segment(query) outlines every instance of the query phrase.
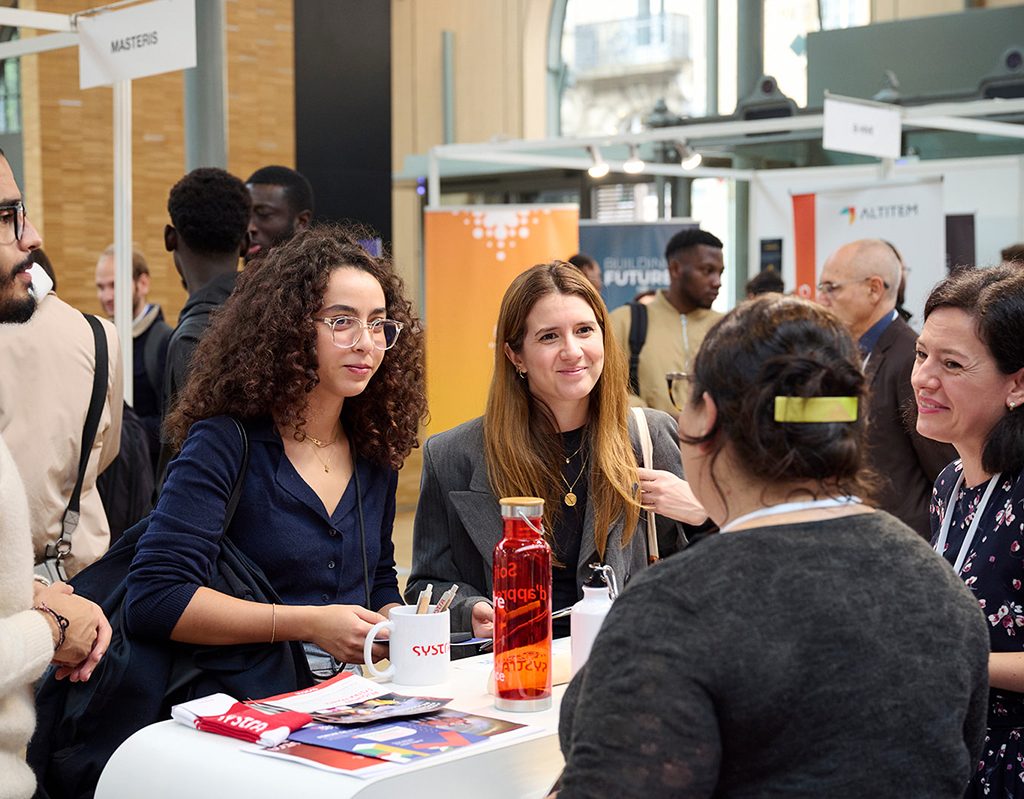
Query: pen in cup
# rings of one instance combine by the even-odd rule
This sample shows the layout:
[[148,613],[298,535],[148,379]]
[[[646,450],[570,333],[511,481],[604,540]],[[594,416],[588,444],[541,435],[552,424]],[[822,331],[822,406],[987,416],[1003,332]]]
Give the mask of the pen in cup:
[[425,614],[429,607],[432,596],[433,587],[432,584],[428,584],[426,588],[421,591],[418,597],[416,608],[416,614]]
[[439,613],[448,609],[458,590],[458,584],[453,584],[448,590],[444,592],[436,604],[434,613]]

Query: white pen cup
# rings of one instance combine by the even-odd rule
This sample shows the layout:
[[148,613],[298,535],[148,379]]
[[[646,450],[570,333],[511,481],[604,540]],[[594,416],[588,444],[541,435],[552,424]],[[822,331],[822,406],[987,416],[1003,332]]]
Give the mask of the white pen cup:
[[[447,609],[439,613],[433,613],[434,606],[430,606],[425,614],[417,614],[415,605],[395,607],[391,610],[389,620],[375,624],[368,633],[364,642],[364,661],[367,669],[373,677],[386,679],[398,684],[411,685],[433,685],[448,681],[450,668],[450,613]],[[389,668],[380,671],[373,665],[371,651],[376,635],[383,629],[389,630]]]

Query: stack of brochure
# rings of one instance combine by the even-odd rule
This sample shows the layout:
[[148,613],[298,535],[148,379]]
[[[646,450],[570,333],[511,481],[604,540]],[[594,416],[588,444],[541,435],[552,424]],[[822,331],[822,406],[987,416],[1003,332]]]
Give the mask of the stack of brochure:
[[[294,761],[318,768],[366,778],[400,767],[487,745],[497,738],[504,740],[538,731],[530,726],[447,709],[449,698],[407,696],[391,693],[376,683],[351,673],[344,673],[311,688],[258,700],[248,700],[245,704],[263,713],[306,714],[315,722],[292,731],[282,743],[279,737],[272,747],[248,749],[251,753]],[[191,726],[213,730],[221,726],[211,717],[205,726],[195,721],[209,705],[201,699],[174,707],[172,717]]]

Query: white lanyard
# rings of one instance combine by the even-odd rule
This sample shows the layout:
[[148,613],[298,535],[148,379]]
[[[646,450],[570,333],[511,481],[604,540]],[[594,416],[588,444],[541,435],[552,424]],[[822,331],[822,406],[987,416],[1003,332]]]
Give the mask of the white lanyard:
[[688,335],[688,322],[686,314],[680,314],[681,326],[681,335],[684,353],[683,362],[683,372],[689,371],[691,366],[690,361],[690,347]]
[[[991,478],[979,504],[976,509],[972,520],[960,549],[954,565],[955,572],[960,575],[962,567],[974,538],[984,510],[997,484],[1001,477],[1001,473],[995,475]],[[964,482],[964,474],[962,470],[947,503],[946,510],[934,549],[939,555],[943,555],[951,526],[960,489]]]
[[852,495],[846,496],[784,503],[761,508],[743,515],[733,520],[719,530],[722,532],[729,532],[745,522],[764,517],[817,508],[826,508],[861,503],[860,498]]

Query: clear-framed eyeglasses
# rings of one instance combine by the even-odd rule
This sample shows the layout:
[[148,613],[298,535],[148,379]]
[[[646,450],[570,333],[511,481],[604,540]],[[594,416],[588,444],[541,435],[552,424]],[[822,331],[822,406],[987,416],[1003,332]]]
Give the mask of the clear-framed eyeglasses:
[[675,409],[681,412],[684,408],[686,403],[689,399],[689,393],[691,389],[692,375],[685,372],[670,372],[666,374],[669,396]]
[[388,350],[394,346],[404,326],[401,322],[388,319],[376,319],[367,323],[353,316],[342,315],[333,317],[315,317],[315,321],[323,323],[331,329],[333,344],[337,347],[346,349],[355,347],[362,337],[364,330],[368,331],[374,348],[380,350]]
[[10,244],[21,241],[25,228],[26,213],[25,204],[21,201],[0,205],[0,244]]
[[[854,279],[838,282],[824,281],[817,284],[817,292],[820,294],[830,296],[845,286],[865,282],[871,280],[873,276]],[[889,283],[883,280],[883,286],[885,290],[889,290]]]

